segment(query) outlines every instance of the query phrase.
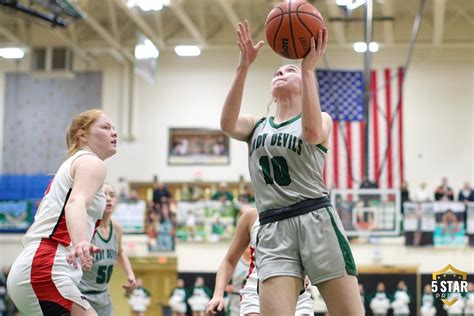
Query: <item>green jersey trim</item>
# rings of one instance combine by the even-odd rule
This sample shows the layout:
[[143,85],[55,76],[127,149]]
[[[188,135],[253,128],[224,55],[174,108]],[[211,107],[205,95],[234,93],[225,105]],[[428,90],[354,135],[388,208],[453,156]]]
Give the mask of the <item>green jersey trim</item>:
[[323,151],[323,152],[327,154],[328,150],[329,149],[324,146],[320,144],[318,144],[317,147]]
[[329,214],[332,226],[334,230],[338,240],[339,246],[341,250],[345,263],[345,267],[348,274],[356,276],[358,275],[356,265],[348,242],[346,238],[343,234],[339,229],[332,214],[330,209],[327,206],[325,209],[328,214]]
[[269,119],[269,122],[272,127],[277,129],[284,126],[288,125],[299,119],[301,116],[301,114],[298,114],[298,115],[287,121],[283,122],[279,124],[277,124],[274,122],[274,118],[272,115]]
[[99,230],[97,230],[97,234],[102,241],[106,243],[108,243],[110,241],[113,234],[113,228],[112,221],[109,221],[110,231],[109,230],[109,235],[107,239],[103,239],[105,238],[100,234]]

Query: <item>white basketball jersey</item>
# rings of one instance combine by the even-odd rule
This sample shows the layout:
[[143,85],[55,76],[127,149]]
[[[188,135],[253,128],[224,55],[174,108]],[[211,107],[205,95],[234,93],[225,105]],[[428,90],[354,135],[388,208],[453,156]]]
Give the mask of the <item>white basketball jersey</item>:
[[[71,166],[74,160],[83,155],[90,154],[95,155],[88,151],[80,150],[69,158],[62,164],[54,177],[51,181],[36,213],[34,221],[29,229],[23,239],[23,245],[25,246],[31,243],[38,242],[43,238],[48,238],[56,241],[60,244],[66,247],[70,246],[71,242],[66,223],[65,210],[66,205],[72,190],[73,180],[71,173]],[[96,194],[90,206],[87,210],[87,223],[88,235],[92,238],[93,233],[101,218],[106,204],[106,200],[104,190],[100,189]]]
[[248,272],[246,278],[243,283],[242,287],[241,294],[245,293],[247,291],[257,291],[257,287],[258,279],[257,270],[255,266],[255,255],[254,257],[256,247],[256,243],[257,235],[259,227],[259,222],[258,217],[251,228],[250,238],[250,242],[251,260]]

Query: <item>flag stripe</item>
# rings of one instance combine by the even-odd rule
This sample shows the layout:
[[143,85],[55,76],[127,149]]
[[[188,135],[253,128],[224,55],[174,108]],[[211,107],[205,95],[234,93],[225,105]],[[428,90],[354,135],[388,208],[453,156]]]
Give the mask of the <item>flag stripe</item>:
[[351,122],[347,121],[345,123],[346,134],[347,148],[347,164],[346,162],[347,170],[347,188],[352,188],[352,172],[351,163],[353,159],[352,154],[352,141],[351,126]]
[[339,188],[339,184],[338,173],[339,169],[338,158],[339,158],[338,151],[338,121],[333,122],[333,142],[332,146],[333,150],[333,185],[335,188]]
[[363,121],[361,121],[359,125],[360,127],[360,159],[361,157],[360,164],[360,179],[362,182],[362,180],[365,176],[365,122]]
[[403,80],[404,72],[403,68],[399,68],[398,71],[398,114],[399,122],[398,120],[399,126],[398,125],[399,141],[399,159],[400,185],[404,180],[404,173],[403,140],[403,115],[402,117],[403,111],[402,112],[403,106],[403,101],[402,103],[403,97],[402,82]]
[[373,165],[374,173],[374,178],[375,182],[379,183],[379,139],[378,134],[379,130],[378,123],[378,117],[379,113],[378,108],[377,83],[377,76],[375,71],[372,71],[371,76],[371,84],[372,106],[372,112],[371,114],[373,130],[372,128],[373,136],[373,145],[374,161]]
[[387,141],[387,182],[388,188],[393,188],[392,167],[392,140],[391,136],[392,116],[392,109],[391,102],[392,94],[391,96],[390,77],[390,69],[385,69],[384,73],[385,77],[385,94],[386,112],[387,120],[386,118],[387,129],[386,133]]

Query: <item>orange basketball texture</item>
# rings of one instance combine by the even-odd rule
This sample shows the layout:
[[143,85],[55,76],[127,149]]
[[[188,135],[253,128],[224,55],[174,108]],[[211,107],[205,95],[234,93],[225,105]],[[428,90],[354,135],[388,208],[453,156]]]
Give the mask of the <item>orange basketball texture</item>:
[[317,45],[318,32],[325,28],[324,21],[319,11],[311,4],[305,1],[290,1],[286,2],[282,2],[273,9],[268,15],[265,24],[265,30],[267,42],[274,51],[285,58],[294,59],[300,59],[305,57],[310,50],[311,46],[311,37],[314,37]]

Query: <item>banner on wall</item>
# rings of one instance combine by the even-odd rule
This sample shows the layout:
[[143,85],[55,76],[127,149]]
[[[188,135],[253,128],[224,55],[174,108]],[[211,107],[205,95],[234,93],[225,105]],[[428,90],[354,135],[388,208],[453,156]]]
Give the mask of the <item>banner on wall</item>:
[[37,207],[37,203],[34,201],[21,200],[23,201],[0,201],[0,232],[26,232],[29,227],[33,222],[34,217]]

